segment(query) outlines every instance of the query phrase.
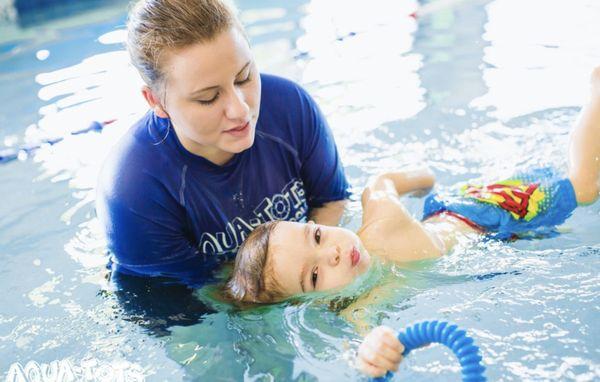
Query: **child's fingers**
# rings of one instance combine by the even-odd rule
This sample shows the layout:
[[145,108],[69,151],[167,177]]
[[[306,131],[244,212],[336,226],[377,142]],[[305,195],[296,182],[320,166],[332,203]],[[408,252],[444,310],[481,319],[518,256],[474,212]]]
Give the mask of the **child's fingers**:
[[359,370],[365,374],[366,374],[371,377],[378,377],[382,376],[386,374],[387,370],[369,363],[359,357],[357,360],[357,365],[356,365]]
[[[398,353],[400,356],[404,350],[404,346],[398,339],[393,331],[389,327],[381,326],[374,329],[365,339],[365,343],[369,344],[372,348],[377,349],[378,346],[383,346],[388,348],[393,352]],[[398,357],[392,357],[394,359]]]
[[366,357],[371,357],[367,359],[373,363],[378,363],[382,362],[387,361],[386,365],[393,365],[397,366],[402,360],[402,354],[403,353],[391,348],[382,342],[378,344],[366,344],[363,349],[363,352]]
[[402,343],[398,339],[395,333],[388,327],[382,326],[381,333],[381,339],[387,346],[396,351],[400,353],[404,352],[404,347]]
[[402,357],[400,353],[394,351],[382,343],[374,344],[365,341],[358,350],[358,355],[359,359],[364,361],[367,363],[386,370],[397,370],[399,362],[401,361]]
[[394,331],[389,328],[384,326],[380,326],[372,330],[365,338],[358,350],[358,361],[363,371],[370,375],[376,374],[381,375],[385,374],[388,370],[392,371],[396,371],[402,359],[402,354],[404,347],[396,337]]

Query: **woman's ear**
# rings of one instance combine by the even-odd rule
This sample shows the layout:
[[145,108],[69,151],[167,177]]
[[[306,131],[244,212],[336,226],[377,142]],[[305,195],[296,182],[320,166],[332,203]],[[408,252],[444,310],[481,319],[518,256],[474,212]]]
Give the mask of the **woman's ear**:
[[168,114],[165,110],[159,98],[151,88],[145,85],[142,88],[142,94],[145,99],[150,107],[158,117],[163,118],[169,118]]

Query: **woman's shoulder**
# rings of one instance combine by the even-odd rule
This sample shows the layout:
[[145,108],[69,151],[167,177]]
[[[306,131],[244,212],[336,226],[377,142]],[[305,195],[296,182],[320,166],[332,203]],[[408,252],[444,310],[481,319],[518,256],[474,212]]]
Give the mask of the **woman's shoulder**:
[[273,104],[279,106],[276,110],[295,108],[312,107],[314,101],[308,92],[299,84],[290,79],[284,78],[276,75],[261,73],[262,95],[262,104],[269,106]]
[[302,88],[299,84],[290,79],[282,77],[277,75],[261,72],[260,74],[263,91],[266,90],[271,90],[294,91]]
[[128,127],[124,124],[120,127],[126,130],[113,147],[105,159],[100,173],[99,186],[112,189],[116,191],[125,187],[129,189],[133,187],[147,188],[147,182],[155,178],[158,173],[166,173],[164,166],[169,166],[170,158],[175,157],[167,152],[166,138],[173,132],[168,129],[161,129],[154,120],[152,112],[149,112]]
[[258,129],[263,133],[279,137],[296,147],[302,143],[312,142],[314,138],[321,135],[320,126],[326,124],[323,116],[314,100],[302,86],[288,79],[268,74],[261,74],[262,89],[261,93],[260,122]]

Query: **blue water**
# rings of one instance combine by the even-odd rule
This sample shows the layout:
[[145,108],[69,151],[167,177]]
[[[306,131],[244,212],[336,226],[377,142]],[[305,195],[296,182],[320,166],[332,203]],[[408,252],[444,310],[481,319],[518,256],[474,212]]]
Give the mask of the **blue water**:
[[[9,377],[22,373],[35,381],[35,372],[57,361],[98,380],[103,372],[115,381],[120,372],[151,381],[228,380],[269,381],[333,381],[361,379],[347,364],[360,339],[353,326],[318,302],[275,306],[243,312],[215,303],[202,292],[126,279],[121,289],[106,281],[106,249],[93,207],[95,178],[104,156],[127,126],[146,108],[138,94],[140,82],[121,47],[126,13],[126,2],[113,1],[90,6],[32,15],[0,23],[0,148],[14,148],[85,127],[91,120],[119,119],[103,132],[74,136],[0,167],[0,288],[0,373]],[[489,179],[503,177],[525,166],[551,164],[565,170],[568,133],[586,96],[589,70],[600,63],[600,7],[596,1],[436,1],[420,5],[412,1],[377,0],[369,2],[350,0],[239,1],[239,6],[261,70],[289,77],[303,84],[315,96],[331,124],[350,180],[357,195],[369,177],[383,170],[426,163],[433,169],[441,186],[472,178]],[[393,269],[398,281],[392,297],[364,313],[367,321],[399,328],[424,319],[447,319],[467,328],[481,347],[490,381],[591,381],[600,379],[600,276],[600,203],[576,211],[557,237],[509,243],[489,242],[459,249],[443,259],[414,270]],[[401,366],[397,380],[459,380],[459,367],[444,348],[434,347],[414,352]],[[360,220],[359,204],[354,201],[344,219],[344,225],[356,228]],[[421,199],[406,199],[409,209],[419,216]],[[422,14],[415,19],[407,16],[419,8]]]

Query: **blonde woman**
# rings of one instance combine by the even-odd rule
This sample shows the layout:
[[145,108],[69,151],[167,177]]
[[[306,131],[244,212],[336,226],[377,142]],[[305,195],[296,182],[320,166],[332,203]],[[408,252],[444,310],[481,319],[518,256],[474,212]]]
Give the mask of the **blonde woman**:
[[125,135],[110,154],[103,168],[98,184],[97,211],[106,231],[114,271],[141,276],[170,276],[189,284],[202,284],[223,259],[231,259],[247,235],[259,224],[274,220],[300,221],[309,218],[323,224],[336,225],[343,211],[344,200],[349,196],[347,183],[331,132],[319,108],[306,91],[293,82],[259,72],[244,30],[232,8],[221,0],[142,0],[130,12],[128,26],[128,48],[132,62],[146,83],[141,92],[151,109]]

